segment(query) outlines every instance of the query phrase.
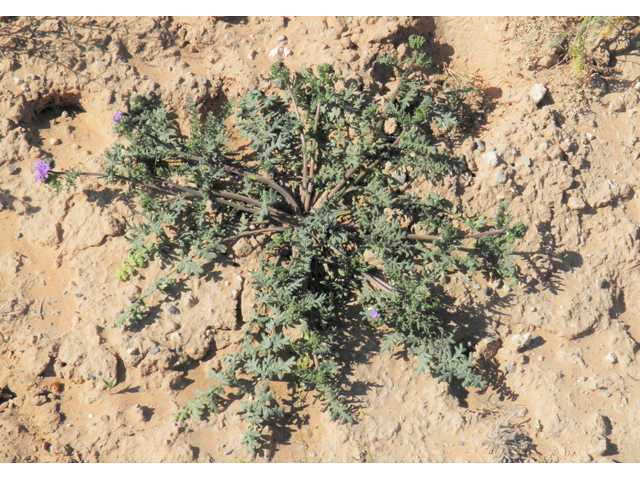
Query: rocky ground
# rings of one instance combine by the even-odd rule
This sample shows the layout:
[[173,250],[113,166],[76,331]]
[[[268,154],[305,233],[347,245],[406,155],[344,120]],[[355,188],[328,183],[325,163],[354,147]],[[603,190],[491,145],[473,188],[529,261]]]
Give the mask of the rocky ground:
[[[573,75],[562,47],[554,47],[555,34],[575,31],[575,19],[362,17],[178,18],[89,18],[37,19],[0,17],[0,318],[0,462],[360,462],[483,462],[502,459],[573,462],[640,462],[639,280],[640,202],[636,193],[640,183],[638,27],[623,37],[601,43],[588,82]],[[451,300],[447,313],[459,323],[491,387],[483,394],[452,391],[432,377],[417,374],[411,361],[378,353],[376,332],[361,329],[353,354],[349,396],[360,411],[358,425],[337,425],[308,400],[290,411],[291,424],[274,430],[268,450],[251,460],[240,441],[245,427],[233,408],[204,420],[173,421],[173,414],[207,384],[206,372],[240,341],[242,323],[251,309],[250,272],[257,267],[260,244],[247,242],[237,246],[209,281],[194,281],[171,312],[164,303],[154,310],[156,321],[133,333],[114,327],[118,315],[161,269],[156,264],[125,288],[114,276],[128,249],[122,230],[132,214],[122,200],[123,191],[83,177],[76,192],[58,195],[34,180],[33,163],[42,157],[54,157],[59,167],[99,172],[103,163],[102,152],[116,141],[111,119],[133,93],[157,92],[176,112],[182,112],[187,95],[205,101],[211,109],[261,84],[271,62],[281,57],[291,69],[331,62],[339,72],[384,94],[393,80],[377,76],[373,63],[378,55],[397,49],[414,33],[425,35],[435,60],[443,66],[436,74],[454,85],[480,87],[479,108],[483,115],[456,145],[467,160],[469,171],[443,184],[419,183],[417,191],[436,190],[467,212],[494,212],[501,199],[511,199],[511,214],[529,227],[526,237],[516,245],[515,258],[525,278],[517,288],[489,283],[481,276],[470,282],[454,276],[446,288]],[[283,383],[279,391],[284,400],[292,396],[291,388]]]

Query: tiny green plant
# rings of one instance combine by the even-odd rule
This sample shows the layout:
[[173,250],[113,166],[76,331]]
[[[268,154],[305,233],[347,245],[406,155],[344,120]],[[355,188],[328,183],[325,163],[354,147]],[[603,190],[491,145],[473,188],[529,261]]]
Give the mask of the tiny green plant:
[[107,391],[111,391],[115,386],[117,382],[117,379],[115,378],[111,380],[107,380],[103,378],[103,381],[106,387]]
[[[209,372],[210,385],[176,413],[174,419],[198,418],[230,408],[234,397],[241,396],[237,412],[248,425],[243,440],[250,455],[258,454],[266,440],[265,427],[280,423],[286,408],[273,392],[273,381],[284,381],[312,393],[332,420],[350,424],[356,421],[352,406],[344,399],[342,374],[352,360],[346,353],[347,331],[360,321],[380,329],[384,352],[405,353],[414,359],[417,371],[432,374],[446,382],[458,382],[465,388],[485,389],[487,383],[475,369],[473,357],[456,338],[456,327],[445,322],[439,312],[441,301],[438,286],[448,274],[474,275],[478,272],[516,282],[517,269],[510,257],[511,245],[526,232],[523,224],[511,221],[507,203],[502,203],[492,217],[464,212],[434,193],[419,196],[410,190],[411,180],[427,176],[434,180],[460,172],[466,165],[448,146],[468,115],[465,91],[446,87],[434,92],[428,85],[428,68],[433,66],[424,53],[425,39],[411,35],[406,57],[384,56],[377,61],[394,72],[400,84],[385,104],[374,103],[370,92],[359,90],[325,64],[293,74],[282,62],[275,63],[266,79],[276,88],[251,90],[235,104],[204,116],[195,104],[188,105],[189,135],[184,136],[168,111],[157,99],[134,96],[127,109],[114,117],[115,130],[128,141],[106,151],[106,164],[102,176],[108,183],[127,184],[137,213],[126,229],[131,248],[116,277],[125,282],[157,258],[167,264],[166,272],[119,317],[116,324],[131,329],[149,317],[151,294],[169,295],[179,279],[204,276],[233,243],[250,236],[267,236],[269,240],[260,256],[260,268],[253,276],[255,305],[243,328],[243,341],[235,352],[224,355],[221,368]],[[48,163],[46,183],[72,185],[79,173],[57,171]],[[359,321],[346,313],[353,303],[361,306]],[[238,147],[238,135],[246,146]]]

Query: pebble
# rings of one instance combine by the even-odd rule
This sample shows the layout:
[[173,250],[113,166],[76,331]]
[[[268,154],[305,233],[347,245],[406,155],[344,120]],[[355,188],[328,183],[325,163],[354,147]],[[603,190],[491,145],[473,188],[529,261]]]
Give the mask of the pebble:
[[254,50],[251,50],[248,55],[248,59],[251,60],[253,60],[257,54],[258,53]]
[[277,46],[268,52],[268,56],[274,58],[279,54],[283,52],[283,47],[279,46]]
[[483,160],[485,160],[489,165],[493,167],[497,166],[499,159],[498,155],[495,151],[491,151],[486,153],[482,155]]
[[515,365],[511,365],[510,363],[506,363],[505,368],[508,374],[509,373],[514,373],[515,371]]
[[198,82],[206,86],[207,80],[204,76],[198,76],[197,78]]
[[15,234],[14,232],[14,237],[18,239],[22,237],[23,236],[20,232],[16,232]]
[[167,307],[167,311],[172,314],[175,315],[179,315],[180,313],[179,309],[172,305],[168,305]]
[[282,34],[278,36],[277,40],[281,42],[282,42],[288,39],[287,38],[285,35]]
[[56,145],[60,144],[60,140],[54,137],[50,138],[49,137],[48,143],[51,145]]
[[483,289],[483,291],[486,296],[490,296],[491,295],[493,291],[492,290],[489,286],[485,286]]
[[530,333],[526,333],[524,334],[517,334],[512,337],[512,341],[516,344],[518,349],[521,349],[526,347],[532,342],[533,338]]
[[159,352],[161,350],[157,347],[153,347],[149,350],[149,354],[153,355]]
[[162,334],[161,339],[166,342],[167,341],[168,341],[167,337],[163,335]]
[[10,174],[14,174],[17,170],[17,166],[13,164],[8,167],[9,173]]
[[640,82],[639,82],[635,84],[634,88],[638,91],[640,91]]
[[457,442],[459,446],[464,446],[464,442],[460,441]]
[[591,301],[592,297],[588,294],[586,293],[584,294],[584,298],[587,302]]
[[506,183],[507,179],[506,175],[504,173],[500,172],[497,174],[496,175],[496,181],[498,184],[502,184]]
[[520,159],[522,164],[527,167],[531,167],[532,163],[532,162],[530,158],[526,156],[522,156]]
[[233,451],[232,449],[228,449],[224,452],[225,455],[229,455],[234,452]]
[[586,208],[586,204],[584,200],[579,196],[571,196],[567,202],[567,204],[568,208],[572,210],[581,211],[585,209]]
[[92,374],[88,374],[89,381],[90,380],[95,381],[96,379],[96,377]]
[[68,118],[70,116],[68,112],[68,110],[67,112],[66,110],[62,112],[61,117],[64,118]]
[[24,83],[24,80],[18,77],[14,77],[13,80],[15,84],[20,85]]
[[283,51],[283,55],[285,58],[292,54],[291,50],[290,50],[286,48],[284,48]]
[[529,96],[536,105],[540,103],[546,94],[547,93],[547,89],[545,85],[540,83],[533,86],[529,92]]
[[544,356],[540,356],[539,358],[539,362],[540,360],[541,362],[545,360],[545,357]]
[[603,289],[608,287],[608,283],[606,279],[599,279],[597,280],[597,284],[600,288],[604,288]]
[[612,393],[610,392],[604,392],[602,395],[607,398],[611,397],[612,395]]
[[596,137],[591,133],[586,133],[586,137],[588,140],[592,140]]
[[609,364],[613,364],[617,363],[617,358],[615,354],[616,353],[611,352],[605,356],[605,361]]
[[485,150],[485,143],[480,140],[476,140],[476,149],[481,152]]
[[30,87],[26,83],[21,85],[22,90],[26,92],[30,91]]

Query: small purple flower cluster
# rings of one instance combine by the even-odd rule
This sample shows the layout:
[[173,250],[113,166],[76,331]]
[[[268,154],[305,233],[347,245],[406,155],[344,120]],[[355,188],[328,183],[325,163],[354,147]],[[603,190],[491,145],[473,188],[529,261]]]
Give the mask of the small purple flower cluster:
[[372,319],[375,319],[379,317],[379,313],[378,310],[374,309],[372,311],[371,309],[370,315]]
[[43,182],[49,176],[48,174],[51,169],[51,165],[47,162],[42,160],[38,160],[35,164],[34,168],[36,176],[36,182]]
[[116,113],[113,118],[114,123],[118,123],[123,113],[123,112],[120,111]]

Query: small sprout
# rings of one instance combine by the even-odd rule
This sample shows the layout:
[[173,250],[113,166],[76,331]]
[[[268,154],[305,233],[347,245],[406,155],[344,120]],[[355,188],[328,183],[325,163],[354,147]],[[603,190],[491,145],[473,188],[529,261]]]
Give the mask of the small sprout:
[[117,382],[117,378],[107,381],[107,380],[103,378],[103,381],[106,387],[107,391],[111,391],[115,386]]

